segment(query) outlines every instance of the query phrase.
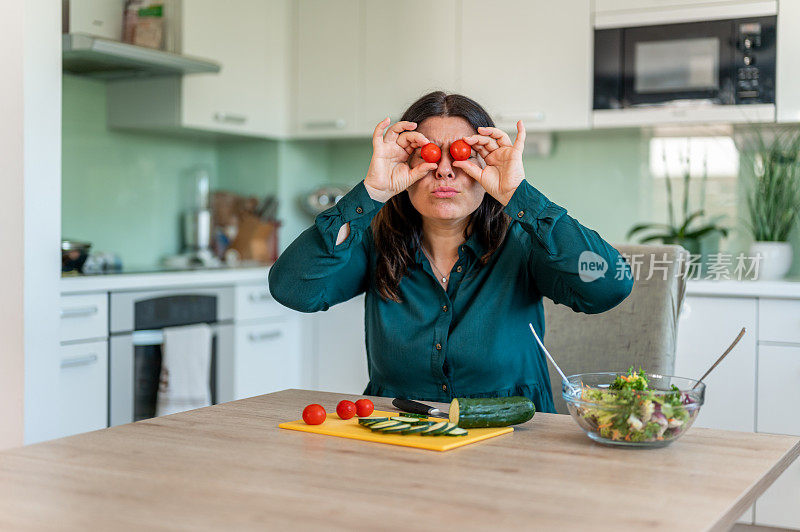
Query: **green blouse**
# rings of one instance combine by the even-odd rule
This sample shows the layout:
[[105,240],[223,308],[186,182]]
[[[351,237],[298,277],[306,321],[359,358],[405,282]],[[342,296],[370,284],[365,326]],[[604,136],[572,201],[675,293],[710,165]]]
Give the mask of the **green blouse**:
[[[517,189],[504,211],[513,219],[504,241],[484,267],[478,260],[486,250],[473,235],[460,248],[446,291],[437,279],[425,255],[418,249],[416,260],[398,286],[402,303],[382,299],[375,286],[376,252],[369,223],[384,204],[371,199],[362,181],[335,205],[317,216],[314,225],[303,232],[281,255],[269,272],[269,286],[274,298],[287,307],[303,312],[322,311],[365,292],[365,327],[369,380],[364,394],[446,402],[455,397],[497,397],[519,395],[531,398],[539,411],[554,412],[547,363],[528,327],[529,321],[544,337],[543,295],[578,312],[597,313],[613,308],[630,294],[633,283],[627,261],[595,232],[580,224],[525,180]],[[340,226],[350,222],[350,236],[339,245],[335,245]]]

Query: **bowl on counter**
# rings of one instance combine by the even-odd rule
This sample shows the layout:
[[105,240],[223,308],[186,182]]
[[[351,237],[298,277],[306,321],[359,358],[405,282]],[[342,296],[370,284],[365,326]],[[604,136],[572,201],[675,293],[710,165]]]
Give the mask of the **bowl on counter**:
[[62,272],[81,271],[89,255],[92,244],[88,242],[64,239],[61,243],[62,265]]
[[616,390],[611,388],[612,383],[622,374],[611,372],[575,374],[566,378],[569,383],[562,383],[562,395],[573,418],[591,439],[604,444],[638,447],[664,447],[682,436],[693,424],[704,402],[705,384],[691,379],[668,375],[646,374],[648,390]]

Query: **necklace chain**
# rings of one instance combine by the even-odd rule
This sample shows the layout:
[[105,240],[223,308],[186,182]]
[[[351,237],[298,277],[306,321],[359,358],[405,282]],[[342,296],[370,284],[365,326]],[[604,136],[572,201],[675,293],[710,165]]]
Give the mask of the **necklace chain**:
[[427,251],[423,245],[421,245],[421,249],[428,259],[430,264],[434,270],[436,274],[440,277],[440,281],[442,285],[446,284],[448,280],[448,276],[445,276],[436,266],[431,256]]

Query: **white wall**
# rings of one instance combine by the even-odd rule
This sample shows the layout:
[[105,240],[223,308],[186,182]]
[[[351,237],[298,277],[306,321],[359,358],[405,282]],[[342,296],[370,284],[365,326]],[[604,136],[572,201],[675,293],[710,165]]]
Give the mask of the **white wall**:
[[58,395],[59,349],[58,285],[60,276],[60,212],[61,2],[57,0],[28,0],[5,4],[0,26],[0,63],[4,67],[0,80],[0,99],[3,103],[3,119],[0,123],[0,167],[2,193],[0,197],[0,247],[3,251],[3,273],[0,277],[0,389],[4,393],[0,402],[0,448],[43,440],[51,437],[56,426],[56,403]]
[[23,238],[23,175],[24,171],[23,150],[23,28],[15,22],[21,19],[24,9],[22,1],[4,5],[3,16],[0,20],[0,63],[4,72],[0,79],[0,101],[2,101],[3,119],[0,123],[0,224],[0,247],[3,251],[3,273],[0,277],[0,389],[3,395],[0,405],[0,449],[20,445],[23,441],[24,348],[23,307],[23,265],[24,261]]

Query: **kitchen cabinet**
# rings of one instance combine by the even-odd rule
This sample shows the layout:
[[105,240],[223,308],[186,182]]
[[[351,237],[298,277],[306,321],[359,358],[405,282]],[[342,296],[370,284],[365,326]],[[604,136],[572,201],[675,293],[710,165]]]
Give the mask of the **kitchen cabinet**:
[[364,294],[334,306],[323,312],[315,314],[316,324],[317,381],[317,389],[325,391],[358,394],[362,394],[368,382],[368,377],[364,322]]
[[705,403],[695,423],[695,426],[752,432],[756,430],[755,424],[756,376],[757,301],[753,298],[721,298],[690,295],[686,298],[679,323],[674,374],[698,379],[713,363],[744,326],[749,331],[734,349],[705,381],[707,386]]
[[[293,94],[294,98],[293,131],[298,137],[329,136],[350,134],[357,129],[358,83],[361,66],[360,2],[356,0],[341,0],[333,3],[328,0],[297,0],[294,4],[295,65]],[[388,28],[382,28],[385,37]]]
[[62,345],[59,354],[60,371],[59,376],[59,400],[56,406],[58,410],[58,437],[62,437],[107,427],[108,415],[108,367],[107,340],[84,342]]
[[61,296],[59,308],[60,318],[60,326],[59,337],[61,342],[102,338],[107,337],[108,333],[108,297],[106,293],[97,294],[78,294]]
[[589,129],[591,109],[593,32],[590,17],[590,2],[586,0],[564,3],[545,0],[501,0],[493,2],[490,10],[481,0],[464,0],[462,5],[459,56],[461,68],[461,91],[484,105],[502,129],[513,129],[517,119],[522,119],[528,130]]
[[[458,8],[456,0],[440,0],[436,2],[421,0],[407,0],[401,3],[391,0],[369,0],[363,3],[365,44],[363,53],[364,61],[359,119],[361,131],[371,132],[379,121],[390,115],[393,122],[399,120],[401,112],[423,94],[438,89],[450,92],[455,91],[458,59],[456,44]],[[395,28],[403,34],[397,38],[388,38]]]
[[235,325],[234,371],[234,399],[240,399],[291,388],[301,388],[303,381],[298,320],[293,317],[288,317],[283,319]]
[[797,51],[800,47],[800,2],[780,1],[778,5],[776,67],[778,75],[776,81],[776,120],[780,123],[795,123],[800,122],[800,93],[797,89],[800,84],[800,64],[797,60]]
[[121,80],[108,83],[108,125],[116,128],[176,131],[186,130],[258,137],[280,137],[285,135],[288,119],[287,111],[289,58],[287,18],[289,11],[289,0],[262,2],[255,0],[230,0],[223,4],[209,0],[182,2],[178,52],[182,54],[207,58],[220,63],[222,68],[219,73],[137,80]]

